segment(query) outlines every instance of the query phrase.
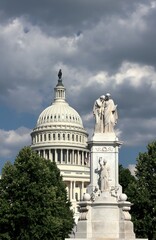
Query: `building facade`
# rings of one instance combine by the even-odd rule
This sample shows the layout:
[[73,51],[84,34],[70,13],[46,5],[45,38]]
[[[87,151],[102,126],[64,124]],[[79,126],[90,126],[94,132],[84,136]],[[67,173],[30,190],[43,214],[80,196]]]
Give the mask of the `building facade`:
[[83,126],[82,120],[80,116],[77,111],[70,106],[66,101],[66,90],[62,82],[62,73],[60,76],[58,73],[58,82],[54,90],[54,100],[51,105],[42,111],[38,118],[36,126],[31,133],[32,143],[31,147],[41,156],[50,161],[55,161],[57,165],[61,172],[64,182],[66,183],[68,196],[71,202],[74,213],[77,213],[77,202],[83,198],[83,194],[86,192],[86,188],[90,181],[89,151],[88,146],[88,135],[86,131]]

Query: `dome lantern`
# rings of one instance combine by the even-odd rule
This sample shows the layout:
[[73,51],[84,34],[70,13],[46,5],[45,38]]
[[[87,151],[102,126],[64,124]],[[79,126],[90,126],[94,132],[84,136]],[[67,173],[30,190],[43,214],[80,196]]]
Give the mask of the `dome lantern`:
[[84,132],[84,134],[87,134],[85,129],[84,129],[82,120],[78,112],[73,108],[66,102],[66,98],[65,96],[66,90],[62,82],[62,73],[61,68],[58,73],[58,81],[55,88],[54,89],[54,100],[51,105],[42,111],[38,118],[36,126],[33,132],[35,132],[42,128],[50,128],[56,126],[60,128],[60,127],[65,126],[63,127],[77,130]]
[[55,95],[54,101],[59,101],[64,102],[65,100],[65,92],[66,90],[62,82],[62,73],[61,68],[58,73],[58,82],[55,88],[54,87]]

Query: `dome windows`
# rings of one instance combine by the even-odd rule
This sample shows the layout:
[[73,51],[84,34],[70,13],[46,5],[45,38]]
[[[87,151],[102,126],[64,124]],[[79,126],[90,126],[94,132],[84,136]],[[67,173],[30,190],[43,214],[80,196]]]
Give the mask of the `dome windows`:
[[68,142],[70,139],[70,134],[68,134],[67,136]]
[[39,127],[41,125],[45,125],[47,123],[60,122],[67,123],[71,125],[73,124],[79,125],[77,126],[83,128],[82,121],[77,112],[72,108],[68,106],[64,107],[60,104],[57,107],[57,103],[56,105],[52,105],[43,111],[40,115],[37,122],[37,127]]
[[55,138],[55,134],[53,134],[53,140],[55,140],[56,136]]
[[38,120],[37,125],[43,124],[44,123],[45,125],[46,121],[49,122],[57,121],[59,122],[63,121],[63,123],[66,119],[67,122],[76,123],[80,124],[81,122],[79,118],[73,115],[71,115],[65,114],[67,115],[61,114],[50,114],[52,115],[41,116]]
[[50,142],[51,138],[51,134],[48,134],[48,139]]
[[74,134],[72,134],[72,141],[74,141]]
[[76,144],[81,144],[79,145],[86,143],[86,139],[84,135],[84,134],[76,132],[72,132],[68,130],[61,129],[58,131],[55,130],[55,133],[52,129],[52,131],[47,131],[46,133],[43,129],[43,132],[37,133],[36,131],[36,133],[32,135],[32,144],[35,145],[37,143],[44,143],[44,142],[49,144],[50,143],[54,142],[56,143],[57,141],[61,142],[65,144],[70,144],[72,142]]

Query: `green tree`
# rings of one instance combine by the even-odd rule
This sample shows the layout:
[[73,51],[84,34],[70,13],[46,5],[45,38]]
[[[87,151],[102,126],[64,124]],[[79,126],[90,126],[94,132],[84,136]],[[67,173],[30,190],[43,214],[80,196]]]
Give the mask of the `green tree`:
[[129,188],[130,184],[131,184],[135,183],[136,179],[131,173],[129,169],[127,168],[125,168],[121,165],[119,165],[119,182],[122,187],[123,194],[124,192],[128,197],[130,189]]
[[47,240],[53,239],[54,240],[61,240],[68,236],[73,226],[73,214],[70,208],[71,205],[67,198],[66,188],[61,176],[59,170],[54,162],[51,162],[40,157],[28,147],[24,147],[19,153],[13,165],[11,163],[7,163],[2,170],[2,176],[0,182],[0,239],[5,240],[38,240],[42,239]]
[[149,143],[147,147],[147,152],[141,153],[139,153],[139,155],[137,159],[136,172],[136,177],[137,179],[136,184],[131,186],[131,200],[132,198],[132,193],[133,195],[133,200],[134,205],[132,209],[132,214],[134,222],[135,230],[137,237],[146,237],[150,240],[155,240],[156,238],[156,141]]

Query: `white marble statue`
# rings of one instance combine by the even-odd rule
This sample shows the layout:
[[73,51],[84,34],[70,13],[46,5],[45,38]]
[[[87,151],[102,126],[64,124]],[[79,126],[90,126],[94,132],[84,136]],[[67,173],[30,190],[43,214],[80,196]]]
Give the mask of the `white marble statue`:
[[93,113],[95,117],[95,132],[97,133],[101,133],[102,131],[103,125],[103,121],[102,123],[103,119],[102,114],[103,113],[102,108],[103,110],[103,105],[105,98],[105,96],[103,95],[95,101],[93,108]]
[[113,100],[110,98],[110,94],[108,93],[107,92],[106,96],[102,96],[94,102],[93,113],[95,117],[95,127],[94,132],[97,133],[110,133],[114,132],[114,127],[117,122],[118,117],[117,110],[117,105],[115,105]]
[[113,100],[111,99],[110,98],[110,94],[108,93],[107,92],[104,103],[103,116],[104,120],[103,118],[104,128],[104,132],[112,132],[114,131],[114,127],[117,122],[118,117],[117,112],[117,105],[115,105]]
[[99,177],[99,183],[101,192],[104,192],[109,191],[109,169],[106,165],[107,161],[104,159],[102,162],[100,157],[99,162],[100,168],[99,175],[100,179]]

